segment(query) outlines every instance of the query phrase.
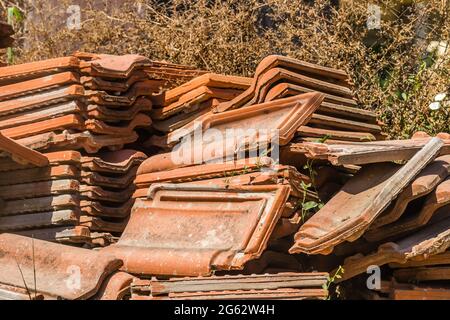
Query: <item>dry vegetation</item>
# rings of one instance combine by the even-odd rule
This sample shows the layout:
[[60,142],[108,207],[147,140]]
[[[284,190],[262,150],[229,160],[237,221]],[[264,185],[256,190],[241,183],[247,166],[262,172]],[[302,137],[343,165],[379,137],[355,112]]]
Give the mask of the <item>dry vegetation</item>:
[[[67,5],[75,1],[57,1],[57,8],[45,0],[0,1],[1,5],[8,6],[10,2],[17,2],[27,17],[25,26],[18,26],[20,39],[16,53],[16,63],[64,55],[76,50],[121,54],[136,53],[155,59],[187,64],[221,73],[251,76],[258,62],[267,55],[276,53],[344,69],[351,74],[354,80],[356,93],[363,107],[376,110],[385,124],[386,132],[392,137],[409,137],[414,131],[422,130],[432,133],[443,131],[450,132],[449,109],[429,110],[428,106],[437,93],[448,91],[450,82],[450,62],[444,59],[438,60],[433,52],[425,54],[430,41],[450,40],[449,0],[411,1],[369,1],[346,0],[337,5],[337,1],[314,0],[306,1],[272,0],[182,0],[162,1],[151,0],[129,1],[119,8],[104,7],[98,0],[96,8],[85,8],[82,14],[82,29],[69,31],[62,23]],[[367,29],[368,3],[378,3],[383,9],[383,17],[380,29],[372,30]]]

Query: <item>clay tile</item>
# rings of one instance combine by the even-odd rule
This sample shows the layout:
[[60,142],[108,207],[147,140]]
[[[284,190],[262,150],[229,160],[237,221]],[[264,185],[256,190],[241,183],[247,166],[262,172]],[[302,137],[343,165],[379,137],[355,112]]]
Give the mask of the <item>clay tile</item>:
[[[0,283],[24,289],[24,281],[33,294],[35,282],[37,293],[41,294],[50,299],[62,298],[67,299],[85,299],[91,297],[97,292],[105,277],[121,266],[120,261],[105,253],[61,245],[11,234],[0,234],[0,261]],[[82,281],[76,286],[67,285],[71,279],[72,274],[69,270],[80,273]]]
[[302,289],[297,292],[293,290],[296,294],[301,295],[303,290],[304,298],[317,288],[317,296],[310,295],[310,298],[324,299],[327,295],[327,289],[319,293],[326,281],[328,273],[288,273],[268,274],[236,275],[184,278],[173,278],[166,280],[159,280],[155,278],[151,280],[143,280],[135,279],[132,284],[132,288],[133,298],[144,297],[156,299],[173,299],[185,297],[203,297],[207,299],[214,299],[222,296],[222,298],[243,295],[247,294],[250,297],[256,297],[261,295],[282,297],[285,293],[287,298],[291,295],[286,292],[278,289]]
[[[246,262],[259,256],[264,248],[276,222],[280,217],[282,208],[288,196],[289,188],[283,186],[267,187],[258,191],[223,189],[205,186],[160,184],[150,187],[148,201],[138,201],[135,205],[129,223],[117,244],[104,249],[104,250],[124,259],[124,271],[142,274],[179,275],[209,275],[214,270],[242,269]],[[239,201],[241,210],[231,210],[230,203]],[[174,222],[179,226],[173,229]]]
[[389,163],[366,166],[355,175],[341,190],[301,227],[295,237],[296,242],[290,250],[291,254],[303,252],[310,254],[315,253],[330,254],[334,246],[345,241],[353,241],[359,238],[380,213],[385,209],[425,166],[433,160],[440,151],[443,144],[442,140],[434,138],[406,164],[402,167]]
[[59,73],[76,69],[79,67],[79,60],[75,57],[60,57],[62,58],[57,58],[45,60],[22,64],[4,67],[0,69],[0,85],[27,80],[34,78],[38,78],[47,75]]
[[6,85],[1,87],[2,89],[0,95],[0,101],[4,101],[8,99],[14,98],[45,90],[51,89],[79,82],[79,78],[77,74],[72,72],[64,72],[62,73],[54,74],[14,84]]
[[41,167],[48,165],[49,162],[47,158],[40,153],[36,151],[30,149],[6,137],[0,133],[0,152],[8,154],[13,160],[22,164],[32,164]]

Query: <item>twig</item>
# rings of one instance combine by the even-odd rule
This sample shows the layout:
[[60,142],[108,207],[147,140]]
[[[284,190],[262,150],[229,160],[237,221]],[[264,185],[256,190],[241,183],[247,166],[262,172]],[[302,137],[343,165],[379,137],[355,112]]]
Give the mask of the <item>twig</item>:
[[34,234],[32,234],[32,249],[33,267],[34,285],[34,290],[35,300],[37,297],[37,286],[36,275],[35,260],[35,256],[34,239]]
[[18,267],[19,271],[21,275],[22,280],[24,284],[26,290],[30,300],[32,300],[32,298],[29,290],[27,285],[21,268],[20,267],[19,263],[15,260]]

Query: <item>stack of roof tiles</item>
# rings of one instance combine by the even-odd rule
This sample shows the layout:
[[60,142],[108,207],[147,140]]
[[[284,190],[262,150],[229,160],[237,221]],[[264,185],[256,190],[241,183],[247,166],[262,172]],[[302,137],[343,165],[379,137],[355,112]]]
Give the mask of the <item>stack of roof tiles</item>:
[[153,121],[153,126],[158,132],[163,134],[171,132],[182,127],[188,123],[204,114],[209,112],[220,103],[228,101],[236,97],[249,87],[251,83],[251,79],[243,77],[229,76],[211,73],[207,73],[173,89],[165,91],[158,95],[152,97],[153,107],[151,114]]
[[326,298],[326,290],[323,289],[323,285],[327,283],[328,273],[280,273],[274,274],[199,277],[178,278],[174,278],[166,280],[161,280],[154,278],[151,280],[142,280],[135,278],[131,286],[132,294],[132,299],[137,300],[213,300],[224,299],[228,300],[247,299],[295,299]]
[[358,165],[362,167],[325,206],[300,227],[295,236],[295,245],[290,249],[290,253],[305,253],[311,255],[324,254],[335,264],[342,264],[344,272],[339,282],[352,286],[351,293],[368,294],[365,283],[355,287],[356,283],[367,275],[368,270],[374,265],[380,267],[384,278],[393,283],[392,289],[383,291],[381,296],[393,298],[434,299],[440,295],[429,294],[421,287],[406,287],[408,291],[397,294],[397,284],[401,286],[411,282],[421,282],[430,288],[438,286],[442,297],[448,296],[450,288],[445,286],[446,277],[436,260],[445,253],[450,244],[448,234],[450,230],[449,220],[450,210],[450,134],[440,133],[435,139],[418,132],[411,140],[389,141],[343,145],[308,144],[305,148],[308,156],[317,159],[327,159],[335,165]]
[[0,77],[0,129],[5,135],[18,141],[25,146],[40,150],[83,149],[90,153],[96,152],[104,146],[115,150],[126,144],[134,142],[138,139],[137,128],[149,128],[151,124],[150,112],[152,105],[149,96],[159,91],[161,87],[167,85],[169,80],[160,78],[149,78],[148,70],[162,73],[178,68],[165,65],[161,66],[141,56],[133,55],[118,56],[78,53],[72,56],[1,68]]
[[[348,178],[348,172],[342,172],[330,166],[318,168],[318,178],[312,177],[303,168],[305,157],[293,152],[298,161],[275,163],[270,157],[259,156],[234,159],[238,145],[231,143],[232,158],[228,161],[216,163],[221,155],[210,154],[197,163],[193,161],[194,147],[184,149],[192,151],[182,163],[176,163],[171,152],[158,154],[144,161],[137,173],[134,198],[138,199],[134,205],[130,221],[118,242],[104,250],[123,260],[122,270],[139,275],[208,277],[214,274],[256,274],[311,271],[303,267],[302,257],[291,255],[288,251],[293,244],[293,236],[309,215],[304,205],[329,200]],[[362,114],[376,129],[368,140],[384,138],[372,112],[358,110],[351,97],[347,76],[341,71],[325,68],[278,56],[271,56],[261,63],[253,80],[241,79],[247,86],[246,90],[214,107],[209,105],[199,110],[196,105],[203,100],[179,99],[180,103],[175,102],[151,111],[160,117],[166,110],[170,120],[170,110],[178,110],[183,123],[165,131],[167,135],[150,138],[150,144],[169,149],[182,149],[186,136],[193,135],[196,128],[205,131],[212,128],[221,131],[231,128],[273,129],[279,132],[281,148],[289,147],[293,144],[317,139],[321,135],[335,134],[328,128],[313,120],[323,114],[333,115],[335,122],[346,121],[356,114]],[[166,92],[167,101],[171,102],[170,97],[193,88],[183,95],[197,97],[196,88],[203,83],[226,89],[232,97],[237,93],[229,89],[237,86],[239,79],[220,77],[216,75],[205,75],[180,87]],[[303,82],[295,90],[269,96],[273,86]],[[248,146],[263,144],[268,137],[251,137],[244,146],[247,152],[254,151]],[[349,137],[357,128],[349,125],[345,134],[330,138],[334,140],[356,140]],[[304,138],[301,128],[309,127],[324,130]],[[282,65],[286,70],[271,76],[270,72]],[[201,88],[200,99],[210,99]],[[322,87],[323,93],[312,92]],[[215,297],[227,297],[216,292]],[[266,83],[265,72],[270,74]],[[369,130],[360,135],[367,137]],[[341,100],[339,94],[347,97]],[[335,84],[340,79],[341,86]],[[209,146],[206,141],[202,147]],[[191,114],[195,117],[188,121]]]
[[[366,141],[381,140],[385,138],[381,131],[381,127],[374,113],[359,108],[352,92],[352,85],[348,75],[341,70],[324,67],[285,57],[273,55],[266,58],[259,64],[252,79],[236,77],[228,77],[211,74],[198,78],[182,86],[166,92],[154,105],[160,106],[152,111],[153,119],[164,120],[156,122],[156,128],[167,135],[160,137],[152,137],[148,143],[164,148],[171,147],[177,142],[178,133],[190,128],[193,122],[207,119],[212,113],[221,113],[254,105],[272,102],[284,98],[311,92],[320,92],[324,94],[323,102],[315,111],[309,121],[298,128],[296,135],[300,141],[314,141],[320,138],[326,137],[332,141]],[[242,94],[238,94],[240,90],[245,90]]]
[[[165,87],[202,73],[184,66],[150,61],[144,57],[133,55],[118,56],[77,53],[72,56],[1,68],[0,73],[0,129],[3,139],[11,138],[21,145],[45,152],[46,164],[42,167],[18,164],[10,159],[2,159],[1,198],[6,202],[1,214],[1,231],[15,232],[41,239],[57,241],[106,245],[124,229],[133,203],[131,195],[134,191],[133,181],[137,167],[146,157],[145,153],[121,147],[138,140],[137,127],[149,129],[151,122],[149,114],[152,106],[150,96]],[[106,147],[114,151],[108,152]]]
[[3,201],[3,205],[0,211],[0,232],[10,232],[45,240],[69,243],[77,243],[95,245],[107,245],[124,230],[133,202],[131,196],[134,190],[133,178],[138,166],[146,157],[143,153],[128,149],[124,149],[116,152],[101,152],[94,156],[83,156],[77,151],[63,151],[44,154],[49,164],[38,167],[16,163],[9,159],[1,159],[2,178],[0,182],[0,197]]
[[[3,94],[10,103],[4,121],[19,121],[19,126],[10,123],[9,129],[31,124],[43,130],[48,108],[56,109],[70,101],[82,106],[79,114],[92,141],[101,136],[124,139],[125,133],[135,141],[133,122],[142,115],[152,120],[142,124],[144,131],[139,131],[139,151],[128,149],[98,152],[100,144],[82,142],[63,145],[45,140],[36,146],[20,136],[17,142],[0,135],[2,176],[0,197],[4,203],[0,216],[0,230],[21,235],[0,235],[0,272],[14,272],[10,252],[31,250],[32,242],[20,234],[55,241],[107,246],[98,252],[80,251],[81,258],[89,255],[97,266],[81,294],[49,286],[38,288],[36,297],[119,299],[127,296],[133,299],[326,299],[331,278],[340,286],[344,298],[395,299],[448,298],[450,227],[450,134],[440,133],[434,138],[420,132],[408,140],[385,140],[374,114],[359,108],[352,94],[350,80],[345,72],[279,56],[269,56],[260,63],[252,79],[206,73],[173,89],[158,91],[178,78],[186,79],[197,71],[165,64],[152,63],[141,57],[126,58],[78,53],[70,59],[78,66],[46,68],[19,74],[21,84],[46,75],[51,83],[57,74],[80,72],[81,76],[75,83],[84,93],[74,98],[59,100],[54,93],[50,99],[42,93],[62,88],[44,87],[40,79],[34,92],[15,90],[33,96],[22,99],[15,94]],[[59,255],[61,250],[82,250],[49,243],[49,250],[36,260],[44,265],[50,260],[65,267],[77,258]],[[0,298],[26,298],[20,278],[0,278]],[[366,286],[367,270],[374,265],[382,269],[382,286],[370,291]],[[254,129],[257,135],[226,136],[228,129]],[[53,135],[74,136],[79,129],[63,127]],[[31,280],[32,267],[24,259],[26,279]],[[14,77],[0,77],[4,86],[14,85]],[[226,140],[208,139],[210,128]],[[139,99],[149,108],[131,111]],[[117,149],[116,141],[100,145]],[[78,148],[82,150],[56,151],[61,148]],[[48,245],[37,240],[38,249]],[[43,155],[27,146],[46,151]],[[125,120],[122,111],[133,114]],[[122,104],[128,97],[135,103]],[[275,151],[278,145],[280,149],[279,160]],[[40,102],[34,107],[36,94]],[[54,277],[63,277],[59,270]]]

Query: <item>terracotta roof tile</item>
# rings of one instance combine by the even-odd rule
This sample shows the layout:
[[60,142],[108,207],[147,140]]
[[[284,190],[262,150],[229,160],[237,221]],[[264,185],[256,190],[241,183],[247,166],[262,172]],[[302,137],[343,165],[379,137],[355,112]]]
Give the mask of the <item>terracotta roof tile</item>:
[[11,158],[14,162],[18,162],[22,164],[31,164],[40,167],[46,166],[48,164],[48,160],[43,155],[36,151],[30,149],[6,137],[0,132],[0,155],[6,155]]
[[[242,298],[254,298],[262,296],[274,298],[282,298],[295,297],[300,298],[325,299],[327,296],[327,291],[322,288],[327,280],[328,273],[281,273],[277,274],[246,275],[228,276],[220,276],[185,278],[173,278],[166,280],[158,280],[154,278],[151,280],[141,280],[135,279],[132,284],[133,299],[145,298],[154,299],[170,299],[185,298],[190,299],[201,298],[207,299]],[[313,292],[318,295],[314,297]],[[292,290],[282,290],[288,288]]]
[[439,152],[443,144],[442,140],[437,138],[432,140],[403,167],[388,163],[364,167],[357,175],[346,184],[338,194],[334,197],[318,212],[300,228],[295,237],[296,243],[290,250],[291,253],[330,253],[336,245],[345,241],[353,241],[360,237],[375,219],[398,195],[423,168],[434,159]]
[[371,225],[370,229],[375,229],[398,220],[402,215],[410,202],[416,199],[431,193],[446,177],[450,175],[450,155],[446,155],[437,158],[424,169],[398,197],[393,206],[389,208]]
[[437,213],[440,208],[450,204],[450,177],[437,186],[425,199],[425,201],[422,206],[415,210],[411,208],[409,213],[408,211],[403,219],[403,217],[395,222],[373,230],[365,235],[365,238],[370,241],[376,241],[403,234],[409,231],[417,229],[427,224],[433,216],[433,215]]
[[359,274],[367,271],[367,267],[371,265],[376,265],[381,266],[390,263],[404,263],[410,260],[423,260],[430,256],[445,252],[450,245],[449,239],[450,225],[450,220],[446,219],[439,223],[428,225],[423,229],[411,235],[394,242],[388,242],[380,246],[377,251],[365,256],[361,255],[357,255],[347,258],[343,266],[345,271],[340,281],[349,279]]
[[[105,277],[120,267],[120,261],[105,253],[61,245],[48,242],[10,234],[0,234],[0,241],[0,270],[0,284],[7,285],[24,289],[24,280],[28,288],[33,288],[33,284],[37,283],[36,291],[47,298],[52,299],[62,298],[67,299],[77,299],[88,298],[96,293]],[[83,280],[80,287],[66,285],[70,275],[67,271],[70,266],[77,266]],[[40,272],[33,272],[36,268]],[[23,254],[17,255],[17,251]],[[33,280],[35,275],[37,281]]]
[[[105,249],[124,260],[124,271],[143,274],[180,275],[208,275],[214,270],[241,269],[246,262],[259,256],[266,244],[272,230],[281,213],[281,209],[288,196],[288,188],[280,186],[257,191],[248,190],[244,191],[197,186],[163,185],[152,185],[149,192],[149,200],[137,202],[128,224],[118,243]],[[230,202],[240,201],[240,208],[230,209]],[[217,226],[217,219],[227,221]],[[173,224],[176,219],[179,228],[174,229]],[[256,230],[252,227],[260,224],[262,226]],[[152,221],[159,221],[155,225]],[[191,228],[195,226],[196,232]]]

